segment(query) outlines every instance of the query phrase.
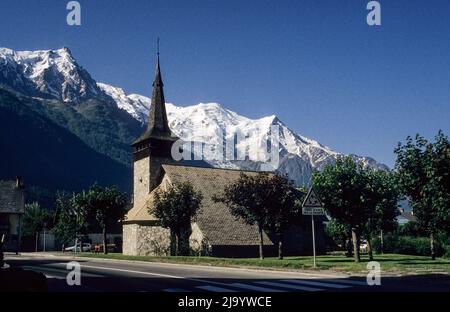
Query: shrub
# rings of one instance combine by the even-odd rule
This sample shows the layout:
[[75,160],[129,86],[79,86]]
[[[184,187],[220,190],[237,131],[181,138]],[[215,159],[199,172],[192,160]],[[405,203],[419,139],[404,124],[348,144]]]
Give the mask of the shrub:
[[[386,253],[394,253],[410,255],[430,256],[430,242],[429,238],[423,237],[417,237],[386,235],[384,238],[384,244],[383,251]],[[435,241],[435,248],[436,256],[444,256],[444,248],[442,243]],[[376,253],[381,253],[380,239],[378,237],[373,240],[373,248]]]
[[445,247],[444,245],[444,253],[443,257],[449,259],[450,259],[450,245],[446,245]]

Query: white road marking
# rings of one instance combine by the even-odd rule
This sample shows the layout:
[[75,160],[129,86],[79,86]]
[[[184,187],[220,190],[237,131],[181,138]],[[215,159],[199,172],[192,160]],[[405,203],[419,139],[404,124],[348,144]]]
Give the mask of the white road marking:
[[[26,265],[28,266],[22,266],[22,268],[42,272],[44,273],[48,271],[49,272],[59,273],[65,275],[67,275],[70,271],[65,269],[65,268],[58,269],[46,266],[30,266]],[[103,275],[81,272],[83,278],[84,277],[104,277]]]
[[197,288],[209,291],[216,292],[235,292],[237,291],[225,288],[214,286],[206,285],[208,286],[199,286],[195,288]]
[[234,287],[238,288],[242,288],[247,290],[263,292],[284,292],[286,291],[277,289],[262,287],[249,284],[239,283],[233,283],[228,285]]
[[337,280],[321,280],[324,282],[334,283],[343,284],[355,285],[362,286],[366,286],[368,285],[367,282],[358,281],[345,279],[341,279]]
[[347,285],[335,284],[323,282],[310,281],[302,280],[297,280],[291,279],[293,280],[283,280],[283,282],[298,284],[316,286],[322,287],[337,288],[348,288],[352,286]]
[[62,280],[66,278],[64,277],[54,275],[44,274],[46,278],[53,279],[55,279]]
[[298,290],[307,291],[320,291],[324,290],[324,289],[308,287],[306,286],[301,286],[284,283],[273,282],[263,281],[257,281],[259,282],[255,282],[255,283],[268,286],[285,288]]
[[163,291],[168,292],[191,292],[191,291],[179,288],[169,288],[167,289],[163,289]]

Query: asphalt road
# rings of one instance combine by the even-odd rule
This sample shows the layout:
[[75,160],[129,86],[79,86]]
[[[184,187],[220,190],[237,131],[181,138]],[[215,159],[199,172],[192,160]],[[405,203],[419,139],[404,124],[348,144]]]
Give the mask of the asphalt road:
[[[344,275],[311,273],[286,272],[205,266],[158,263],[152,263],[54,256],[42,254],[38,256],[32,255],[7,255],[5,260],[11,266],[44,273],[46,275],[49,291],[62,292],[199,292],[353,292],[392,291],[450,291],[450,279],[448,275],[435,275],[400,277],[381,277],[382,286],[368,286],[365,278],[350,278]],[[72,271],[67,269],[67,262],[76,261],[80,264],[81,272],[81,285],[69,286],[65,278]]]

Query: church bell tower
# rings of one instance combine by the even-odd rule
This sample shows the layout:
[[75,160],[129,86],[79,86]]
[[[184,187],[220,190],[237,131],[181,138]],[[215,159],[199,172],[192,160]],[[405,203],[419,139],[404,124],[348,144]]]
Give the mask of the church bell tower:
[[162,164],[174,162],[171,155],[171,149],[174,142],[179,138],[173,135],[168,125],[162,79],[160,67],[159,52],[158,50],[156,68],[151,101],[151,106],[148,121],[147,129],[132,145],[134,149],[134,190],[134,207],[143,205],[148,197],[147,195],[157,186]]

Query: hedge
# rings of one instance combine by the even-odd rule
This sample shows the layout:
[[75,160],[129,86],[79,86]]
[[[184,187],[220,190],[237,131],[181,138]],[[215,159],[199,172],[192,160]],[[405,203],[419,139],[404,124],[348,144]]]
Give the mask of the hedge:
[[[394,253],[410,255],[430,256],[430,242],[429,238],[421,237],[400,236],[390,235],[384,235],[384,242],[383,251],[386,253]],[[443,244],[438,241],[435,241],[435,253],[437,257],[443,256],[444,254],[448,254],[450,258],[450,247],[445,250]],[[373,240],[373,248],[376,253],[381,253],[380,239],[378,237]]]

